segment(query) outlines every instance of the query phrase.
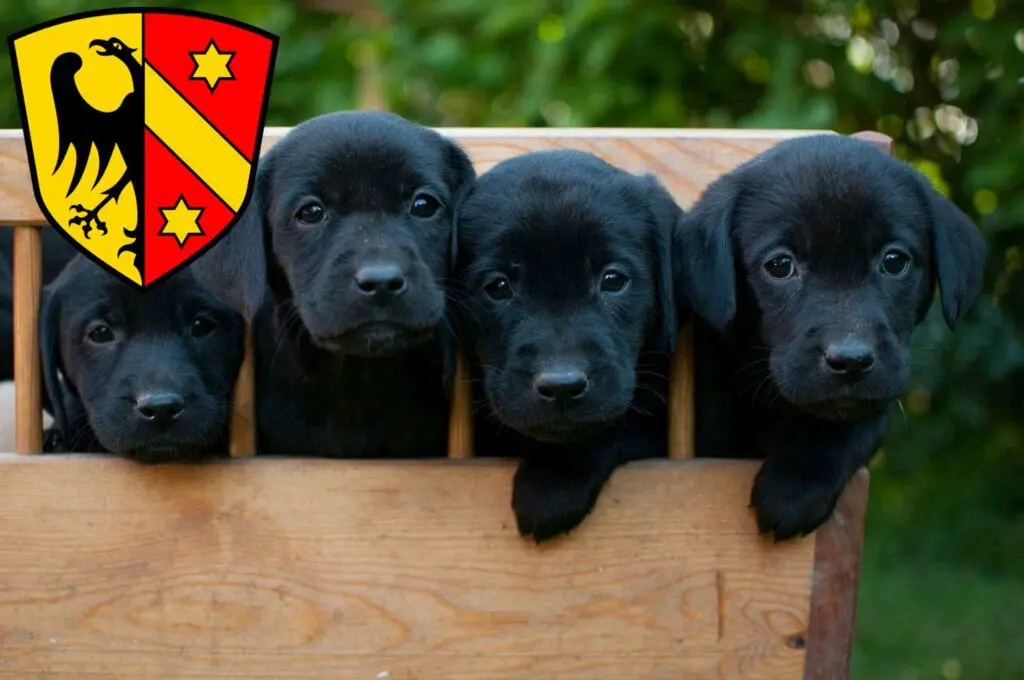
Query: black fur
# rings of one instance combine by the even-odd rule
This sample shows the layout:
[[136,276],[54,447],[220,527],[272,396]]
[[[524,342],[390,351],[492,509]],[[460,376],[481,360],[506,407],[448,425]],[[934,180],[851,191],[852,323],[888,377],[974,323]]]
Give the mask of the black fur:
[[[633,176],[589,154],[575,151],[544,151],[507,160],[480,177],[458,209],[456,282],[450,303],[471,362],[476,404],[476,446],[479,454],[522,458],[514,479],[512,503],[520,532],[539,542],[572,530],[586,518],[613,469],[626,460],[666,455],[666,375],[677,328],[670,256],[671,228],[682,212],[653,176]],[[622,280],[610,271],[629,277],[621,291],[613,290]],[[602,292],[602,280],[612,289]]]
[[[448,405],[444,385],[440,333],[446,333],[444,284],[449,268],[452,210],[459,189],[475,177],[469,158],[456,144],[436,132],[384,112],[347,112],[323,115],[300,124],[261,158],[253,197],[244,217],[223,240],[191,266],[198,277],[253,320],[257,367],[258,448],[261,454],[343,457],[411,457],[444,455]],[[320,222],[309,222],[311,205],[323,211]]]
[[[969,219],[910,167],[862,141],[837,135],[812,135],[783,142],[711,184],[683,221],[676,243],[677,289],[697,313],[697,456],[767,456],[750,497],[762,532],[773,531],[776,541],[811,532],[829,517],[849,478],[869,461],[884,439],[888,406],[908,388],[910,336],[929,308],[937,283],[944,315],[951,328],[980,290],[986,247]],[[791,278],[776,278],[789,271],[786,258],[795,266]]]
[[76,256],[44,291],[40,320],[40,345],[44,380],[54,427],[47,437],[59,450],[74,452],[110,452],[145,463],[204,460],[226,454],[232,392],[243,357],[244,321],[240,315],[205,291],[186,270],[144,292],[126,284],[82,256]]

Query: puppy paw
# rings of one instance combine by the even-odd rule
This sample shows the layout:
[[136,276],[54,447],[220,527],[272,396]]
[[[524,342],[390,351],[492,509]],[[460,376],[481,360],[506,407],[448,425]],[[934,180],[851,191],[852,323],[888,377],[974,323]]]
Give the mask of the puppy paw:
[[594,479],[594,475],[572,474],[523,461],[518,468],[513,481],[512,505],[520,535],[524,537],[531,536],[538,544],[569,532],[581,524],[594,507],[605,478]]
[[843,490],[843,486],[809,476],[791,468],[770,457],[765,462],[755,480],[751,495],[751,505],[755,510],[759,530],[761,534],[773,532],[776,542],[810,534],[830,517]]

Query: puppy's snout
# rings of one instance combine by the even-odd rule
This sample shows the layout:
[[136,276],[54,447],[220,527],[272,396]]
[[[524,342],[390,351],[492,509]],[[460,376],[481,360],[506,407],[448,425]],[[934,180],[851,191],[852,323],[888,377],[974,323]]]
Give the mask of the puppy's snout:
[[178,418],[185,409],[185,402],[183,396],[175,392],[162,390],[145,392],[136,397],[135,409],[140,417],[156,424],[167,424]]
[[826,371],[852,380],[860,378],[870,373],[876,362],[876,354],[871,345],[863,341],[854,339],[849,339],[830,344],[825,347],[822,360]]
[[404,270],[396,264],[388,263],[380,263],[361,267],[355,274],[354,278],[355,284],[361,293],[381,299],[395,297],[403,293],[407,287],[407,281]]
[[543,400],[553,402],[566,403],[580,398],[589,390],[590,382],[588,375],[580,367],[565,366],[543,371],[535,376],[533,384],[536,392]]

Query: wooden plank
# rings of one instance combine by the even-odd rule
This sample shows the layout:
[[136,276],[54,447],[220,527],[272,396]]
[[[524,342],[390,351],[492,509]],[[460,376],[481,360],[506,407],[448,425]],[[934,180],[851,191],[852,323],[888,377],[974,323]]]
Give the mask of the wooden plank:
[[693,329],[693,323],[687,323],[679,333],[670,369],[668,404],[669,419],[668,458],[674,460],[691,460],[695,454],[695,387]]
[[251,325],[247,323],[244,334],[244,353],[233,395],[231,420],[229,434],[229,455],[233,457],[242,457],[255,455],[257,447],[257,440],[255,406],[255,357]]
[[850,675],[850,662],[852,653],[865,517],[869,483],[867,469],[862,469],[850,482],[830,521],[816,532],[814,571],[809,627],[806,639],[807,654],[804,680],[847,680]]
[[19,227],[15,229],[13,244],[13,286],[14,370],[16,387],[15,400],[15,424],[16,452],[23,454],[41,453],[43,444],[41,391],[42,383],[39,347],[39,328],[38,323],[42,281],[42,237],[37,229]]
[[814,537],[777,545],[757,535],[747,496],[757,464],[751,461],[644,461],[616,471],[592,516],[573,535],[539,547],[516,536],[509,501],[512,464],[487,460],[403,462],[242,459],[204,466],[143,467],[108,457],[0,457],[0,676],[23,678],[324,678],[509,679],[546,677],[621,680],[629,678],[801,678],[806,653],[791,641],[807,632]]
[[474,451],[472,411],[472,387],[468,362],[460,350],[457,357],[456,369],[451,390],[451,405],[450,410],[447,454],[450,459],[465,459],[473,457]]
[[[545,128],[438,128],[439,132],[451,137],[464,146],[480,174],[502,160],[529,151],[554,148],[574,148],[590,151],[632,172],[655,172],[684,208],[692,203],[707,184],[716,177],[783,139],[822,131],[785,131],[625,128],[621,129]],[[34,199],[22,133],[18,130],[0,130],[0,223],[43,225],[43,218]],[[287,132],[289,128],[271,127],[265,130],[262,150],[266,151]]]

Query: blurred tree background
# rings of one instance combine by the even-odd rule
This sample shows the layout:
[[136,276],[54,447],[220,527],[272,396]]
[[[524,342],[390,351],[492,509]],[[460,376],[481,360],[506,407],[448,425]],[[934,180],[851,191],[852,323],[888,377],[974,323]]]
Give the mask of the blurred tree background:
[[[384,106],[423,124],[442,126],[624,126],[822,128],[848,133],[874,128],[895,138],[898,155],[916,164],[977,223],[991,246],[985,291],[952,335],[936,313],[917,333],[914,384],[896,411],[891,436],[874,466],[854,665],[858,680],[1024,679],[1024,345],[1024,4],[1019,0],[710,0],[676,3],[636,0],[516,0],[499,4],[480,0],[208,0],[166,3],[224,14],[276,32],[282,38],[267,124],[286,125],[334,109]],[[0,5],[0,28],[5,34],[73,11],[134,3],[68,0],[9,0]],[[0,67],[0,125],[20,128],[10,68]]]

